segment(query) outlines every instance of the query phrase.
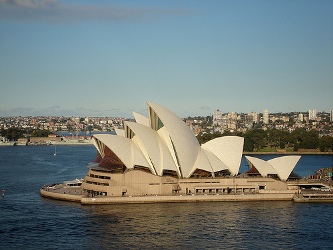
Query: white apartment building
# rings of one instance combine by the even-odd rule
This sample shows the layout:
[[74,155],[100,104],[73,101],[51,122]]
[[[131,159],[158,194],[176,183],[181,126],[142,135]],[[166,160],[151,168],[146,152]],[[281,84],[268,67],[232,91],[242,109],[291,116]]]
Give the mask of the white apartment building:
[[309,116],[309,120],[315,120],[317,116],[317,111],[314,109],[312,109],[308,111]]
[[269,113],[267,109],[263,111],[263,123],[265,124],[269,124]]
[[253,122],[255,123],[259,123],[260,119],[259,113],[255,112],[252,112],[248,114],[251,115],[253,118]]
[[237,128],[237,114],[236,112],[233,112],[229,113],[227,117],[228,117],[227,122],[228,120],[227,128],[231,130],[236,130]]
[[221,125],[222,119],[222,113],[218,108],[217,110],[213,112],[213,125]]

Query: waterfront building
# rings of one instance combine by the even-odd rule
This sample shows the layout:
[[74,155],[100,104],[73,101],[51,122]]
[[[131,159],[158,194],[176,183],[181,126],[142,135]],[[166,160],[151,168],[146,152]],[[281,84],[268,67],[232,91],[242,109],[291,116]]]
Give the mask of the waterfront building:
[[[288,187],[286,182],[280,181],[288,179],[290,172],[295,166],[298,161],[293,157],[281,161],[280,157],[273,161],[264,162],[255,158],[248,158],[254,168],[258,168],[260,178],[242,178],[238,177],[243,148],[244,138],[236,136],[227,136],[217,138],[200,145],[193,133],[183,120],[167,109],[157,104],[148,102],[148,117],[133,112],[136,122],[125,121],[123,133],[117,130],[117,135],[105,134],[97,134],[93,135],[93,141],[98,153],[93,163],[89,164],[89,170],[82,184],[82,192],[91,197],[104,197],[161,196],[196,194],[235,194],[239,193],[252,194],[258,192],[259,188],[267,190],[284,190],[283,197],[277,195],[278,199],[291,199],[294,191],[287,191]],[[96,202],[85,198],[85,202]],[[274,199],[274,195],[270,197],[264,199]],[[283,169],[286,162],[288,169]],[[277,178],[269,178],[275,174]]]
[[[111,164],[100,163],[106,168],[112,169],[115,162],[127,169],[141,168],[145,168],[153,174],[162,176],[164,171],[170,171],[179,178],[188,178],[200,171],[200,175],[213,177],[221,171],[228,171],[233,175],[237,175],[242,153],[244,138],[236,136],[221,137],[200,145],[193,132],[180,118],[170,111],[160,105],[152,103],[147,103],[149,118],[134,112],[135,122],[125,121],[124,126],[125,136],[99,134],[94,136],[94,143],[99,153],[105,162],[109,162]],[[108,161],[111,156],[114,161]],[[219,150],[217,153],[217,146]],[[233,163],[228,164],[229,161]]]

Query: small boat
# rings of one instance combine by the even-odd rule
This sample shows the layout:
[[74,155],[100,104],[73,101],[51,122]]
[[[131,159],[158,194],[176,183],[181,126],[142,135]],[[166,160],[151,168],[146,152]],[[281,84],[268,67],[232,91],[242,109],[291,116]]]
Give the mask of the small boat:
[[56,145],[55,147],[54,156],[56,156]]

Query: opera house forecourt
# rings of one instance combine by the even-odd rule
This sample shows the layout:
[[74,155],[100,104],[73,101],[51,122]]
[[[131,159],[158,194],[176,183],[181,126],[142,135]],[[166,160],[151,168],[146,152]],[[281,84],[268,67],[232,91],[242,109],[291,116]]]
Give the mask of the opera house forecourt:
[[295,176],[292,172],[301,156],[283,156],[267,161],[248,156],[246,158],[251,168],[247,173],[239,175],[239,170],[242,157],[244,138],[236,136],[226,136],[217,138],[200,145],[192,130],[175,114],[166,108],[154,103],[147,102],[148,117],[133,112],[136,122],[125,122],[123,130],[116,130],[117,135],[105,134],[94,134],[93,141],[98,153],[96,159],[88,165],[89,170],[84,179],[60,184],[48,185],[43,186],[40,190],[41,196],[57,199],[75,201],[87,204],[135,203],[146,202],[174,202],[219,201],[278,200],[292,200],[299,187],[288,181]]

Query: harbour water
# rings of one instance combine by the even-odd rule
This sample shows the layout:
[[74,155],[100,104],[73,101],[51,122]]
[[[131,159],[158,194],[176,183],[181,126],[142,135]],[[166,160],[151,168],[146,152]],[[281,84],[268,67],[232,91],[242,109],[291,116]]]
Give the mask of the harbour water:
[[[333,235],[333,226],[331,219],[333,212],[333,203],[294,203],[290,201],[278,202],[224,202],[140,204],[85,206],[75,203],[40,198],[39,189],[44,184],[61,182],[83,177],[87,172],[86,165],[96,156],[96,150],[91,144],[82,146],[57,146],[57,155],[54,156],[54,146],[36,146],[0,147],[0,188],[5,190],[5,197],[0,200],[0,249],[149,249],[308,249],[332,249]],[[294,171],[303,177],[322,167],[331,167],[333,163],[333,155],[303,155]],[[248,167],[243,157],[240,171],[246,171]],[[267,160],[277,156],[265,155],[259,157]]]

